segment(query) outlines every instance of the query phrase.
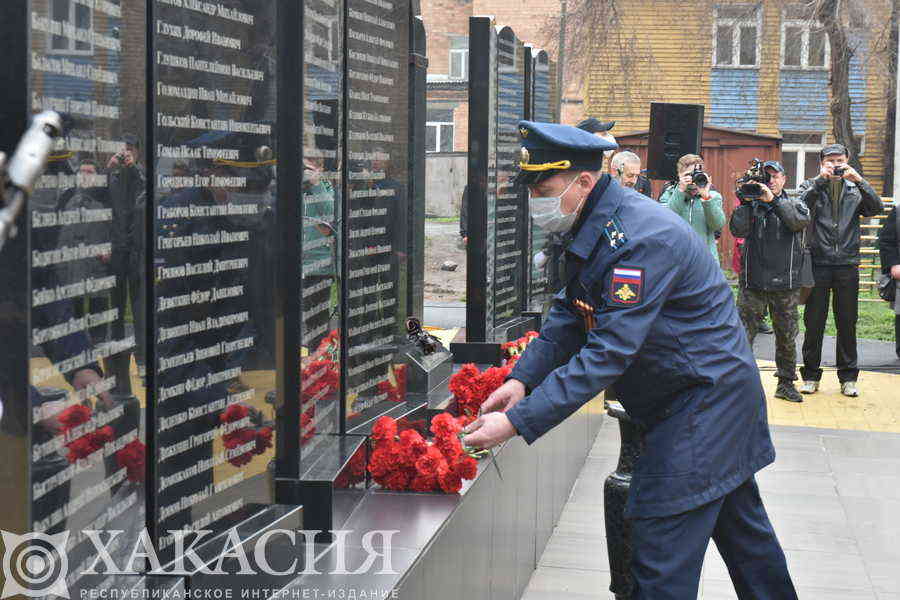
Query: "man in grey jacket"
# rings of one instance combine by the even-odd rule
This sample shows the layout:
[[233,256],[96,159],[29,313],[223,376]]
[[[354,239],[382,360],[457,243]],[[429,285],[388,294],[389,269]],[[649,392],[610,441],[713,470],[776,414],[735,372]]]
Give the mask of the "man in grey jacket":
[[859,395],[856,381],[858,376],[857,359],[856,326],[858,318],[859,265],[860,259],[860,218],[877,215],[883,207],[880,197],[870,185],[848,163],[848,150],[841,144],[831,144],[820,151],[820,175],[802,183],[799,189],[801,198],[810,210],[812,221],[808,238],[812,257],[815,285],[808,299],[804,313],[805,332],[801,373],[804,381],[801,392],[811,394],[817,392],[822,373],[820,366],[824,332],[830,298],[832,292],[837,333],[836,362],[843,395],[854,397]]
[[751,347],[767,308],[771,312],[776,340],[776,375],[779,380],[775,397],[794,402],[802,402],[802,397],[794,385],[796,378],[796,338],[798,334],[798,301],[801,282],[800,274],[803,260],[803,232],[810,223],[809,209],[802,201],[790,199],[783,190],[786,179],[784,167],[778,161],[766,161],[763,166],[770,179],[766,185],[759,184],[760,196],[754,199],[743,197],[738,189],[741,204],[733,212],[730,222],[730,230],[735,237],[745,238],[742,255],[741,284],[738,307]]

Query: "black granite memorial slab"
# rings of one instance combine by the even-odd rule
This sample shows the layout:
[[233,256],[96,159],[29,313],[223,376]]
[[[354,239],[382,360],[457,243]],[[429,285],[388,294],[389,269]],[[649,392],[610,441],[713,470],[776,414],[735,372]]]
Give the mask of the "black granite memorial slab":
[[[467,246],[467,300],[466,329],[467,343],[502,343],[518,337],[535,326],[533,318],[523,319],[521,312],[526,308],[527,275],[524,251],[527,246],[527,205],[521,189],[512,184],[519,163],[518,121],[526,117],[526,48],[510,27],[496,29],[490,17],[470,17],[469,138],[468,193],[469,239]],[[457,350],[467,355],[480,350],[456,345]]]
[[340,0],[311,0],[302,4],[302,41],[302,119],[300,126],[303,159],[302,196],[300,355],[299,359],[300,379],[300,443],[305,446],[314,436],[339,432],[341,428],[342,377],[341,370],[345,361],[341,351],[344,296],[342,267],[346,256],[342,242],[345,204],[344,120],[345,114],[344,2]]
[[275,318],[272,294],[276,246],[268,232],[274,227],[277,54],[274,35],[278,4],[233,0],[215,5],[159,0],[152,4],[153,137],[155,166],[153,204],[153,341],[156,345],[155,392],[151,426],[155,428],[154,506],[151,520],[158,552],[163,560],[173,558],[174,530],[219,532],[247,518],[247,510],[273,503],[265,467],[274,455],[274,412],[264,399],[275,386]]
[[376,2],[348,0],[346,14],[346,114],[347,198],[344,209],[344,309],[344,370],[345,382],[343,416],[348,431],[404,400],[406,319],[409,314],[408,295],[410,260],[408,243],[409,135],[409,95],[410,17],[408,0],[388,0]]

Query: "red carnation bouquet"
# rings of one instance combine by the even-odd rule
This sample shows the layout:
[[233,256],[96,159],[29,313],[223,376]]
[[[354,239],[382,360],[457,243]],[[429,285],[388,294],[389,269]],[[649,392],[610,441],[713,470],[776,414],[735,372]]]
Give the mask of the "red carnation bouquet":
[[[106,443],[115,440],[115,433],[112,427],[108,425],[88,432],[65,444],[68,450],[67,459],[70,464],[88,457],[104,447]],[[92,420],[93,410],[89,405],[76,404],[62,411],[57,417],[61,427],[61,434],[69,438],[72,430]]]
[[502,345],[505,358],[504,366],[498,367],[491,367],[482,372],[472,363],[463,365],[461,369],[450,378],[449,389],[456,399],[459,412],[470,417],[475,417],[483,403],[493,391],[502,385],[511,372],[521,354],[530,342],[540,334],[531,330],[521,338]]
[[[107,425],[84,434],[66,444],[68,450],[67,461],[74,464],[77,460],[86,458],[102,448],[116,438],[114,428]],[[146,446],[141,440],[135,439],[120,449],[115,454],[115,460],[119,468],[125,468],[128,480],[134,483],[141,483],[145,482]],[[93,414],[92,408],[87,405],[78,404],[70,407],[61,412],[57,417],[61,425],[61,434],[68,436],[73,429],[90,421]]]
[[[226,431],[222,436],[224,446],[229,451],[254,443],[254,447],[236,456],[232,456],[228,459],[229,463],[235,466],[242,466],[250,462],[254,455],[260,455],[273,445],[272,439],[274,431],[269,427],[254,428],[250,427],[242,427]],[[247,417],[250,411],[249,406],[238,403],[227,407],[219,416],[221,424],[226,425],[239,421]]]
[[365,481],[366,466],[366,457],[365,448],[363,445],[351,458],[346,468],[339,474],[334,483],[335,488],[342,489],[350,488]]
[[340,338],[339,331],[336,329],[329,332],[320,342],[316,350],[309,357],[301,358],[301,368],[300,377],[301,387],[300,394],[301,416],[301,444],[306,444],[316,433],[315,423],[316,406],[319,401],[330,397],[338,390],[340,377],[339,370],[339,348]]
[[375,482],[388,489],[427,492],[441,491],[445,493],[457,493],[461,488],[463,479],[473,479],[477,472],[477,458],[485,453],[465,449],[461,444],[462,428],[473,420],[467,416],[455,417],[445,412],[433,417],[429,431],[435,436],[429,441],[414,427],[402,428],[395,419],[384,415],[376,421],[371,436],[373,446],[368,468]]
[[391,376],[377,384],[379,393],[387,393],[387,401],[396,402],[401,402],[405,399],[407,387],[407,373],[408,365],[404,364],[391,365],[390,372]]
[[126,469],[128,480],[135,483],[142,483],[145,481],[146,447],[144,443],[136,439],[125,446],[116,453],[116,461],[119,467]]

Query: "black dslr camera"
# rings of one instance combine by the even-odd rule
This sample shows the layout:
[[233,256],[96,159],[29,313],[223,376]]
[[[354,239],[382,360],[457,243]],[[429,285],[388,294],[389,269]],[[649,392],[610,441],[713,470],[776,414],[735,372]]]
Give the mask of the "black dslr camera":
[[843,177],[843,176],[846,171],[846,167],[844,166],[834,167],[833,172],[834,176],[839,177]]
[[694,170],[692,174],[692,183],[699,188],[705,187],[709,182],[709,176],[703,170],[703,165],[699,164],[694,165]]
[[770,180],[770,176],[763,166],[763,162],[756,158],[750,161],[750,167],[736,182],[738,187],[737,194],[739,198],[751,200],[760,198],[764,195],[762,187],[768,184]]
[[692,182],[686,186],[686,191],[692,195],[696,194],[699,189],[705,187],[709,182],[709,178],[708,174],[704,172],[702,164],[697,163],[694,167],[692,174]]

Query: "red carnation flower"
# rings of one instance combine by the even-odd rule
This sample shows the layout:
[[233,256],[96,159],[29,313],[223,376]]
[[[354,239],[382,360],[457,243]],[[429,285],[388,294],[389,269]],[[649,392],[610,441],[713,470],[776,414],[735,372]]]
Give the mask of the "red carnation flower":
[[431,431],[438,439],[451,437],[455,437],[461,428],[454,417],[447,412],[443,412],[432,418],[431,425]]
[[461,442],[458,436],[455,435],[447,438],[440,438],[435,441],[435,444],[441,453],[446,459],[448,462],[453,463],[463,452]]
[[273,430],[269,427],[261,427],[256,433],[256,445],[254,453],[258,455],[264,453],[266,449],[271,448],[273,444],[272,440],[273,434]]
[[98,429],[94,432],[95,444],[100,446],[111,441],[115,438],[115,432],[112,427],[108,425]]
[[386,489],[401,491],[407,489],[411,478],[409,473],[405,470],[395,470],[385,477],[382,484]]
[[397,425],[395,420],[388,416],[381,416],[376,422],[372,430],[371,438],[377,442],[393,440],[397,434]]
[[64,433],[71,429],[88,421],[92,414],[92,409],[87,405],[76,404],[60,412],[57,418],[61,424]]
[[473,458],[467,455],[461,455],[457,460],[453,468],[457,475],[463,479],[474,479],[477,474],[477,461]]
[[220,415],[220,423],[228,423],[238,421],[246,417],[249,413],[249,408],[245,405],[239,403],[228,406]]
[[417,492],[433,492],[438,485],[437,477],[433,475],[425,475],[419,474],[413,478],[410,483],[410,490]]
[[134,440],[116,452],[116,462],[120,468],[126,468],[128,481],[138,483],[143,483],[145,478],[146,446],[139,440]]
[[232,432],[222,436],[224,447],[231,449],[235,448],[256,440],[256,430],[249,428],[241,428]]
[[238,467],[248,464],[252,459],[252,452],[247,452],[231,458],[227,461],[232,465]]
[[[257,442],[256,430],[249,428],[242,428],[230,433],[222,436],[223,444],[227,450],[231,450],[238,448],[252,442]],[[251,450],[228,459],[229,463],[235,466],[241,466],[247,464],[252,460],[253,450]]]
[[78,459],[83,459],[89,456],[98,449],[94,442],[93,437],[89,435],[85,435],[65,445],[69,451],[67,455],[67,459],[69,463],[75,463]]
[[446,469],[446,460],[444,456],[438,448],[434,446],[429,446],[424,454],[417,459],[415,463],[416,470],[419,474],[428,475],[437,475],[443,463]]
[[455,493],[459,492],[462,486],[462,480],[458,474],[452,470],[448,469],[438,476],[438,481],[441,488],[445,493]]
[[368,468],[374,477],[381,477],[385,475],[396,468],[395,459],[394,454],[390,448],[380,447],[375,449],[370,459]]
[[428,448],[428,444],[416,430],[412,429],[408,429],[400,432],[400,443],[403,450],[404,456],[408,462],[412,463],[426,452]]

